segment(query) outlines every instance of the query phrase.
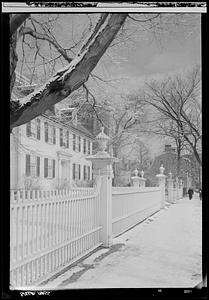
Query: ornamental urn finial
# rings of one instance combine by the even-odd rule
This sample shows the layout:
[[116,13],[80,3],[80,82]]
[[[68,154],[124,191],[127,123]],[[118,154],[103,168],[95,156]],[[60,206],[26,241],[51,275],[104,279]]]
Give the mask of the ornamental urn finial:
[[137,167],[133,172],[134,176],[137,177],[139,172],[137,169]]
[[161,174],[163,174],[165,169],[162,164],[160,168],[159,167],[160,173]]
[[101,127],[101,132],[96,136],[95,140],[97,141],[98,145],[98,151],[104,153],[106,153],[107,143],[110,138],[104,133],[104,127]]

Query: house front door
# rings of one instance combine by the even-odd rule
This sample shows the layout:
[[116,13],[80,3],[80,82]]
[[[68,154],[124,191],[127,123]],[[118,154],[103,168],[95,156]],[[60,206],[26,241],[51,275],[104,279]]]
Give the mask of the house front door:
[[61,182],[64,184],[66,184],[70,182],[70,161],[66,160],[62,160],[61,163]]

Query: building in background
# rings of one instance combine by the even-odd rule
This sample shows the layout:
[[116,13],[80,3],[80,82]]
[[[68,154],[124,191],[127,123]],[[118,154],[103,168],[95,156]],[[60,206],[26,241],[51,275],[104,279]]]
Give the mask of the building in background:
[[[155,175],[159,169],[159,168],[163,163],[163,165],[165,169],[164,174],[168,176],[169,172],[171,172],[173,176],[174,180],[177,176],[177,158],[176,149],[170,145],[165,145],[164,152],[160,155],[155,158],[151,166],[146,175],[147,178],[151,185],[155,184],[156,182],[156,177]],[[191,186],[195,188],[197,188],[201,187],[201,169],[194,156],[194,155],[189,154],[185,154],[181,156],[180,162],[180,166],[179,179],[183,179],[183,184],[187,189]]]
[[[42,115],[34,119],[28,123],[15,128],[10,136],[10,185],[11,189],[49,189],[68,188],[74,186],[85,186],[89,185],[92,179],[92,163],[86,160],[86,156],[92,154],[93,135],[83,126],[78,121],[72,109],[67,109],[59,108],[59,105],[55,105],[55,112],[47,111]],[[14,91],[12,96],[17,99],[26,95],[33,91],[35,85],[30,84],[29,80],[25,77],[18,74]]]

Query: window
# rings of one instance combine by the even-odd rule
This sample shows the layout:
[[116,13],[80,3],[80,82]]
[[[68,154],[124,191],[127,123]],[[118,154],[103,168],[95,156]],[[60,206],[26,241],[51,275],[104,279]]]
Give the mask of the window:
[[55,127],[54,129],[54,126],[49,125],[48,132],[48,141],[50,144],[54,144],[54,140],[55,142],[56,144],[56,129],[54,132]]
[[44,158],[44,177],[47,178],[55,178],[55,160],[46,158]]
[[65,132],[61,127],[60,129],[60,146],[62,147],[69,148],[69,131],[66,130]]
[[91,144],[89,140],[88,143],[88,154],[91,154]]
[[81,178],[81,165],[79,164],[73,164],[73,180],[77,180],[76,179],[80,180]]
[[85,155],[86,151],[86,139],[84,137],[83,142],[83,152]]
[[40,132],[41,134],[40,129],[41,131],[40,124],[41,123],[40,119],[35,119],[31,121],[26,124],[26,136],[28,137],[32,137],[37,139],[40,140]]
[[86,180],[90,180],[91,178],[90,170],[90,166],[88,166],[84,165],[83,168],[83,179]]
[[45,138],[45,142],[52,144],[56,144],[56,128],[53,126],[48,124],[48,122],[45,122],[44,125]]
[[39,177],[40,175],[40,157],[27,154],[26,155],[26,173],[25,171],[26,176]]

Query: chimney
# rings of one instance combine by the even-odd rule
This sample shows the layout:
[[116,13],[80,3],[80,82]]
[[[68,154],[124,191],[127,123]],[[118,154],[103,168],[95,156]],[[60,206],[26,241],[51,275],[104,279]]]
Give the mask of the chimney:
[[166,144],[165,147],[165,152],[170,152],[172,149],[170,144]]

